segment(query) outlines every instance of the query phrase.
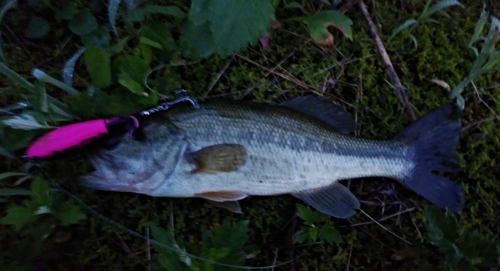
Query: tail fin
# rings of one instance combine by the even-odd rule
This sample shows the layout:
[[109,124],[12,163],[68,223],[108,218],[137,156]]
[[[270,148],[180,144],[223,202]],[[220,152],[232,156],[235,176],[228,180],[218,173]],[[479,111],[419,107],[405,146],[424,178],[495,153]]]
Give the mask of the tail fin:
[[452,212],[460,211],[464,206],[463,187],[459,184],[451,181],[443,177],[433,174],[432,171],[456,172],[461,170],[455,152],[455,148],[459,139],[461,130],[460,111],[455,106],[448,105],[435,109],[417,121],[407,127],[397,135],[395,139],[406,141],[413,147],[414,154],[413,159],[415,165],[412,170],[408,172],[403,180],[400,180],[403,185],[412,190],[443,209],[447,209]]

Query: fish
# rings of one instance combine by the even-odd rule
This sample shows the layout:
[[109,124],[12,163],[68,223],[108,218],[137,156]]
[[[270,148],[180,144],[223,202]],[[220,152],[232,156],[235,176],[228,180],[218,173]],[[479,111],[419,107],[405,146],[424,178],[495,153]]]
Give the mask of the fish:
[[451,212],[457,212],[463,209],[465,203],[462,185],[436,174],[435,171],[454,172],[462,171],[455,150],[461,133],[461,119],[460,112],[455,105],[444,105],[431,111],[399,132],[395,137],[385,140],[367,139],[352,135],[356,125],[351,115],[340,106],[323,97],[312,95],[303,95],[278,104],[220,100],[210,100],[200,101],[197,108],[186,104],[178,104],[166,111],[158,113],[141,122],[141,138],[132,139],[125,134],[113,148],[101,150],[88,157],[95,170],[80,177],[80,184],[91,189],[142,194],[154,197],[185,198],[202,198],[236,212],[241,212],[238,201],[251,196],[272,196],[290,194],[323,213],[338,218],[350,218],[360,207],[360,202],[352,192],[339,181],[372,177],[392,178],[432,203]]

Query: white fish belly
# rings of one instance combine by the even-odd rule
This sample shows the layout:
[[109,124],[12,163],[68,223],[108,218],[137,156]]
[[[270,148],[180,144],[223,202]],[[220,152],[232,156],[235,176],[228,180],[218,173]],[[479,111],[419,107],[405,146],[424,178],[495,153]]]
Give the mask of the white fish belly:
[[236,191],[250,195],[273,195],[294,193],[328,186],[339,180],[372,176],[382,176],[396,178],[401,178],[411,165],[403,152],[399,158],[368,157],[352,155],[342,155],[331,153],[322,153],[311,150],[300,150],[281,146],[271,143],[246,146],[248,158],[237,170],[230,172],[221,172],[213,174],[197,172],[193,173],[196,166],[185,159],[181,159],[174,172],[163,185],[153,192],[153,196],[186,197],[192,197],[199,193],[219,191]]

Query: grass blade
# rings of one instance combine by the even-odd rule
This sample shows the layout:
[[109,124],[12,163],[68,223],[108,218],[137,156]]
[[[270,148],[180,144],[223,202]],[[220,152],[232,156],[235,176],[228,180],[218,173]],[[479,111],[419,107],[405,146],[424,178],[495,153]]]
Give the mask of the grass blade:
[[434,5],[427,10],[423,12],[421,16],[419,17],[422,19],[429,17],[433,14],[441,10],[451,6],[457,5],[461,7],[463,7],[463,6],[459,1],[453,0],[444,0]]
[[131,12],[133,8],[134,2],[136,1],[132,0],[124,0],[125,8],[127,14]]
[[9,0],[11,1],[6,1],[4,5],[1,7],[0,12],[0,21],[2,21],[3,17],[8,10],[14,7],[17,1],[15,0]]
[[0,189],[0,196],[27,196],[31,195],[31,191],[26,189],[18,189],[6,188],[2,188],[4,189]]
[[2,63],[0,63],[0,73],[4,74],[6,76],[15,83],[16,83],[22,87],[32,92],[34,92],[34,85],[29,82],[17,73]]
[[78,60],[83,53],[85,49],[86,48],[80,48],[80,49],[76,51],[73,55],[65,64],[61,72],[62,81],[67,85],[72,87],[72,81],[73,75],[77,60]]
[[473,44],[477,41],[484,38],[481,36],[484,29],[484,27],[488,18],[488,13],[485,8],[486,8],[485,4],[483,4],[483,9],[481,13],[480,18],[476,25],[475,29],[470,41],[469,42],[468,47],[472,49],[476,54],[476,56],[479,54],[477,48],[473,47]]
[[0,173],[0,180],[1,180],[12,177],[17,176],[24,176],[28,175],[26,173],[12,172],[3,172],[5,173]]
[[393,31],[390,37],[389,36],[389,41],[393,39],[396,35],[405,29],[417,23],[417,20],[413,19],[410,19],[404,22],[404,23],[400,25],[395,29]]
[[50,76],[44,72],[36,68],[32,70],[32,75],[39,80],[43,82],[51,84],[67,92],[68,94],[73,96],[78,95],[79,92],[77,90]]
[[37,105],[35,105],[35,108],[45,113],[49,112],[48,108],[48,104],[47,95],[44,83],[39,81],[38,80],[35,84],[35,96],[37,99]]
[[409,35],[409,36],[413,43],[414,43],[415,49],[419,48],[418,47],[418,43],[416,37],[412,34]]
[[6,157],[10,159],[13,159],[14,157],[14,155],[13,155],[8,151],[5,149],[1,147],[0,148],[0,156],[2,156]]
[[121,0],[110,0],[108,7],[108,15],[110,24],[115,35],[118,36],[117,30],[116,27],[116,20],[117,16],[118,8],[120,4]]
[[3,40],[0,35],[0,57],[4,62],[5,60],[5,55],[4,55],[2,47],[3,43]]

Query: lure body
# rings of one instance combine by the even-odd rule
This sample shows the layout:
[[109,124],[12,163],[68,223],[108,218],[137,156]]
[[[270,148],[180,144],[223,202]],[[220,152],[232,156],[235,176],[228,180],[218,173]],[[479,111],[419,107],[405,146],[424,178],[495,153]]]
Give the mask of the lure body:
[[70,148],[82,146],[89,143],[93,140],[109,134],[116,134],[128,132],[131,138],[133,138],[133,133],[139,126],[139,122],[138,118],[146,117],[158,112],[165,111],[174,105],[183,102],[189,102],[193,107],[198,108],[197,101],[189,97],[184,89],[176,91],[176,94],[182,96],[177,99],[169,102],[165,102],[160,104],[155,107],[139,112],[138,114],[125,117],[118,117],[110,119],[98,119],[76,123],[61,127],[50,132],[40,137],[28,147],[24,157],[31,160],[36,159],[42,159],[49,158],[58,153],[64,152]]
[[139,127],[139,123],[136,117],[130,116],[129,117],[106,119],[98,119],[76,123],[61,127],[42,136],[29,146],[26,152],[26,158],[31,159],[40,159],[52,157],[54,155],[58,152],[63,152],[68,149],[88,144],[94,139],[101,137],[117,129],[130,129],[125,126],[134,125],[129,133]]

